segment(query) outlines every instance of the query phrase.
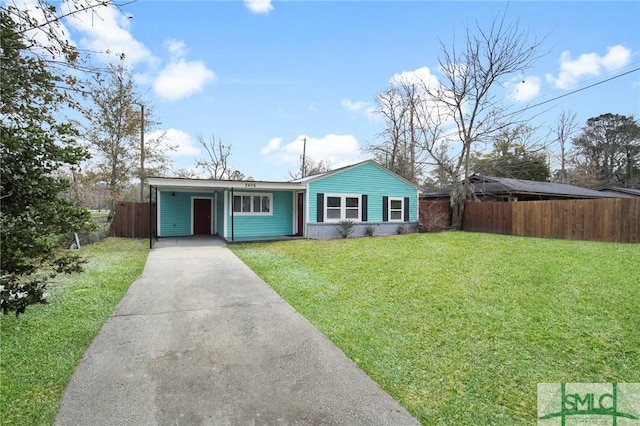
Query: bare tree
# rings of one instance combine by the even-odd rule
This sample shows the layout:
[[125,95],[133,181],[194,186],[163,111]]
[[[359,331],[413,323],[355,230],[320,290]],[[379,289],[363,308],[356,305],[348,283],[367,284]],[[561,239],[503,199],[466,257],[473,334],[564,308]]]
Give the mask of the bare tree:
[[[465,201],[470,194],[470,155],[478,142],[486,142],[491,134],[505,126],[504,120],[507,109],[500,101],[500,97],[492,90],[501,86],[502,80],[512,74],[531,67],[538,57],[536,53],[540,45],[538,41],[529,39],[528,33],[522,31],[517,24],[507,24],[506,12],[499,18],[495,19],[486,30],[478,25],[474,35],[467,30],[463,48],[459,50],[454,46],[448,50],[441,42],[443,56],[438,60],[443,77],[439,85],[424,85],[425,91],[445,114],[446,119],[452,119],[455,124],[455,132],[450,133],[437,140],[432,140],[430,145],[425,147],[433,159],[432,149],[439,143],[453,144],[457,142],[462,145],[454,160],[451,179],[453,183],[450,201],[452,208],[452,228],[461,229]],[[437,116],[435,121],[441,123],[442,116]]]
[[453,174],[453,162],[449,155],[447,145],[439,145],[433,149],[433,155],[435,156],[434,163],[435,163],[429,172],[429,176],[425,181],[424,186],[435,189],[436,188],[442,188],[452,184],[451,177]]
[[413,182],[419,183],[423,172],[422,167],[422,151],[419,147],[421,143],[420,139],[423,134],[420,130],[421,126],[421,117],[423,113],[424,100],[421,95],[421,89],[416,82],[404,79],[392,82],[389,88],[376,96],[377,113],[381,115],[385,123],[384,129],[378,136],[382,139],[381,143],[369,145],[368,150],[373,153],[377,161],[387,168]]
[[576,115],[574,112],[569,112],[563,111],[558,119],[555,128],[555,132],[556,140],[560,147],[560,168],[558,178],[559,182],[565,184],[569,183],[568,180],[568,176],[566,167],[567,165],[567,145],[570,140],[570,137],[577,125],[575,121]]
[[232,146],[224,144],[221,138],[216,139],[213,134],[208,141],[200,134],[195,138],[201,147],[205,150],[206,158],[199,159],[196,163],[196,167],[203,170],[207,174],[209,178],[219,180],[242,180],[246,177],[239,171],[232,168],[229,163],[229,158],[231,155]]
[[[294,172],[288,171],[291,179],[295,180],[300,178],[330,171],[331,169],[331,165],[329,160],[322,160],[316,163],[314,160],[307,156],[306,157],[304,163],[304,171],[302,170],[302,166]],[[302,154],[300,160],[302,165]]]

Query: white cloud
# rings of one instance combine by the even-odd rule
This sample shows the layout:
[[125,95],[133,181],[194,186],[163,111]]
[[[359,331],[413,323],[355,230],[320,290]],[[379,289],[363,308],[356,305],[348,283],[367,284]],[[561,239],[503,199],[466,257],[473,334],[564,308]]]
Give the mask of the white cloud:
[[341,105],[351,112],[358,112],[363,110],[367,107],[367,103],[363,101],[356,101],[354,102],[348,99],[344,99],[341,101]]
[[172,151],[167,151],[167,154],[172,157],[196,157],[201,154],[200,149],[194,143],[190,135],[180,129],[168,128],[170,129],[158,130],[147,133],[145,133],[145,140],[162,139],[162,147],[175,147],[176,149]]
[[616,70],[629,64],[632,54],[631,50],[621,45],[617,45],[607,49],[607,53],[602,59],[602,64],[604,68],[608,71]]
[[244,2],[246,7],[254,13],[261,14],[266,14],[273,10],[272,0],[245,0]]
[[625,66],[629,64],[632,54],[631,50],[621,45],[617,45],[612,47],[608,47],[606,55],[602,56],[594,52],[580,55],[577,59],[573,59],[569,51],[563,51],[559,59],[560,69],[558,76],[556,77],[551,74],[546,74],[545,78],[550,83],[561,89],[566,89],[578,83],[583,78],[600,76],[602,73],[615,70]]
[[363,113],[368,119],[377,120],[381,118],[376,112],[376,108],[369,103],[364,101],[352,101],[346,98],[341,101],[341,105],[346,109],[351,112],[358,113]]
[[261,150],[261,154],[266,157],[269,162],[294,166],[299,166],[300,157],[303,151],[304,139],[306,139],[306,156],[316,162],[324,161],[328,161],[332,168],[336,168],[355,163],[364,159],[363,153],[357,140],[353,135],[343,135],[329,134],[319,138],[315,138],[304,135],[300,135],[293,141],[285,145],[281,144],[283,138],[274,138]]
[[267,155],[279,149],[283,138],[279,137],[275,137],[277,138],[272,138],[267,144],[267,145],[260,150],[260,154],[263,155]]
[[176,57],[183,57],[186,52],[186,46],[184,42],[180,40],[170,39],[164,43],[166,48],[170,53]]
[[399,85],[407,83],[412,83],[425,86],[423,87],[433,88],[438,86],[439,84],[438,78],[432,73],[428,67],[422,67],[412,71],[404,71],[404,72],[395,74],[390,78],[389,83],[393,85]]
[[509,97],[516,102],[526,102],[538,96],[540,92],[541,82],[540,77],[529,76],[522,79],[512,79],[506,83],[506,87],[509,93]]
[[215,74],[210,70],[200,61],[187,61],[183,59],[168,64],[159,74],[155,80],[153,88],[157,96],[167,100],[179,100],[200,91],[207,82],[215,78]]
[[[447,96],[451,97],[451,93],[442,86],[437,76],[431,73],[431,70],[427,67],[422,67],[412,71],[406,71],[395,74],[390,78],[389,83],[398,90],[399,93],[406,93],[403,87],[411,85],[415,86],[415,91],[416,99],[420,101],[416,105],[419,114],[423,117],[430,117],[434,126],[447,126],[454,123],[450,108],[444,103],[436,99],[442,99],[441,96]],[[399,101],[397,93],[388,93],[384,103],[394,103]],[[381,114],[378,114],[378,118],[382,119]],[[462,107],[467,108],[463,103]]]
[[160,71],[155,80],[153,86],[154,92],[160,97],[167,100],[178,100],[189,96],[201,90],[206,83],[215,79],[215,73],[211,70],[201,61],[188,61],[182,57],[186,51],[186,45],[181,41],[171,39],[164,43],[172,57],[169,63]]
[[[124,54],[126,62],[131,66],[141,62],[146,62],[151,65],[158,61],[144,44],[134,38],[130,32],[130,17],[125,15],[113,5],[107,3],[88,10],[79,12],[70,16],[67,21],[71,27],[83,35],[79,42],[80,47],[96,52],[98,59],[108,63],[113,62],[117,55]],[[73,10],[74,6],[71,1],[65,1],[62,7],[63,11],[67,9]]]

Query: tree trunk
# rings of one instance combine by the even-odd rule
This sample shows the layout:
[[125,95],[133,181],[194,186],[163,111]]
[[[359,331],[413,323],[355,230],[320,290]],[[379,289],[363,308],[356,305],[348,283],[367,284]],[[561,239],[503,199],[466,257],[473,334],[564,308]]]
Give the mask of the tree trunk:
[[451,228],[454,230],[462,230],[462,223],[464,211],[465,200],[459,197],[456,199],[451,199],[452,213]]
[[466,198],[463,183],[458,178],[452,185],[451,189],[450,200],[450,204],[452,212],[451,228],[454,230],[461,230],[463,217],[465,200]]

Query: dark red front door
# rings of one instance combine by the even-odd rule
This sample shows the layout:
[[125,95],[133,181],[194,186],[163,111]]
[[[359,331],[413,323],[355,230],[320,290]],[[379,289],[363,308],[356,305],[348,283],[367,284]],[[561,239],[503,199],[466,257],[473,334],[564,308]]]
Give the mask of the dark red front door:
[[197,199],[197,198],[192,201],[194,202],[193,209],[193,227],[194,235],[211,235],[211,199]]
[[298,193],[297,196],[297,235],[303,235],[304,227],[304,193]]

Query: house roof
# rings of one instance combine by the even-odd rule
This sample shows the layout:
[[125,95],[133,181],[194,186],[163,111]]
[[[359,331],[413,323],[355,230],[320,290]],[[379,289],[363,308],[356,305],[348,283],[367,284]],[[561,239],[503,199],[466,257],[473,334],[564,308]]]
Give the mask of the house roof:
[[[471,179],[474,191],[476,195],[522,195],[538,197],[569,198],[614,198],[629,197],[629,195],[608,193],[566,184],[547,182],[543,182],[519,179],[474,175]],[[424,193],[423,196],[429,198],[441,198],[449,195],[450,191],[450,186],[435,191]]]
[[619,194],[625,194],[637,197],[640,197],[640,189],[625,188],[617,187],[607,187],[599,189],[599,191],[612,194],[615,194],[619,196]]
[[399,175],[389,170],[372,160],[367,160],[353,164],[322,173],[312,175],[299,179],[286,182],[282,181],[228,180],[200,179],[186,178],[152,177],[147,179],[148,183],[153,186],[166,191],[179,190],[185,191],[202,192],[214,190],[230,189],[281,190],[299,190],[304,189],[307,183],[317,180],[369,163],[379,168],[403,181],[417,189],[420,189],[420,187]]
[[412,186],[417,189],[421,189],[419,186],[394,172],[384,167],[375,161],[373,160],[365,160],[360,162],[335,169],[325,172],[307,176],[306,177],[293,180],[290,182],[297,183],[305,183],[314,181],[319,180],[332,175],[351,169],[355,168],[368,163],[373,165],[394,176]]

